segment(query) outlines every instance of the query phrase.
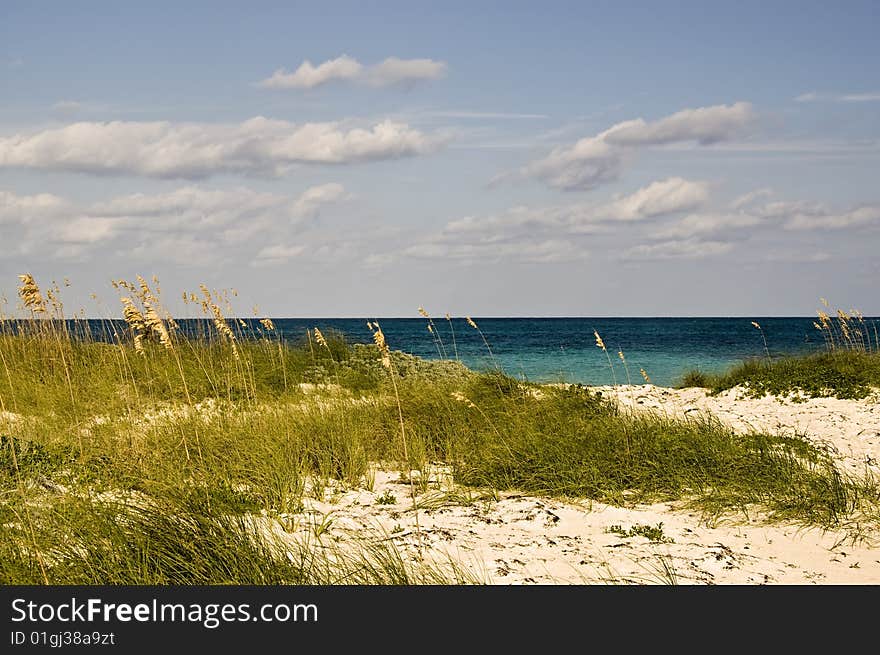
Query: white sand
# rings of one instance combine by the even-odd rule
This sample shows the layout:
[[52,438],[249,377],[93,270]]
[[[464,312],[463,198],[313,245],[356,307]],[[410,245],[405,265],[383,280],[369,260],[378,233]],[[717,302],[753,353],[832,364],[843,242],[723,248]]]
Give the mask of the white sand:
[[[479,500],[479,492],[454,487],[441,469],[418,499],[420,531],[417,535],[409,485],[396,473],[378,469],[372,490],[335,488],[327,491],[322,501],[308,499],[303,513],[285,516],[287,535],[300,537],[331,520],[323,537],[341,540],[377,529],[414,557],[419,538],[428,557],[452,557],[487,582],[501,584],[664,583],[674,578],[679,584],[880,584],[880,534],[851,529],[831,532],[766,522],[760,517],[733,516],[712,521],[668,503],[621,508],[598,503],[577,503],[513,494]],[[761,429],[777,432],[798,432],[827,447],[848,471],[880,475],[880,404],[876,397],[864,400],[813,399],[800,403],[772,399],[744,399],[735,391],[711,398],[701,389],[676,390],[651,386],[605,388],[604,392],[618,395],[622,405],[679,416],[709,411],[738,430]],[[608,530],[614,525],[626,530],[638,525],[656,526],[661,523],[666,543],[653,543],[643,536],[626,537]],[[395,503],[382,504],[380,498],[393,495]],[[474,499],[468,503],[460,499],[468,493]],[[863,537],[853,542],[855,532]]]

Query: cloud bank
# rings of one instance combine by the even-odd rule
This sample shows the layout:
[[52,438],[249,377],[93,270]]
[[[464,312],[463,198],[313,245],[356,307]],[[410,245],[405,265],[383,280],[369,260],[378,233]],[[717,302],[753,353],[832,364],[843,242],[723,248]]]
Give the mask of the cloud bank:
[[280,242],[304,231],[324,209],[345,201],[350,197],[342,185],[334,183],[310,187],[296,197],[278,194],[257,192],[243,187],[221,190],[189,186],[165,193],[151,194],[138,193],[115,197],[103,202],[81,205],[52,194],[20,195],[0,190],[0,225],[11,243],[13,254],[45,253],[47,257],[66,259],[84,256],[99,246],[104,257],[116,253],[130,258],[139,256],[192,263],[192,253],[205,252],[207,260],[219,258],[229,247],[240,255],[249,251],[274,253],[275,259],[303,252],[305,248],[283,247]]
[[347,127],[337,122],[295,124],[285,121],[257,117],[238,124],[147,122],[79,122],[60,128],[33,133],[0,137],[0,166],[109,175],[139,175],[147,177],[197,179],[219,174],[278,175],[297,164],[348,164],[413,156],[433,152],[445,142],[445,137],[427,135],[405,124],[386,120],[367,128]]

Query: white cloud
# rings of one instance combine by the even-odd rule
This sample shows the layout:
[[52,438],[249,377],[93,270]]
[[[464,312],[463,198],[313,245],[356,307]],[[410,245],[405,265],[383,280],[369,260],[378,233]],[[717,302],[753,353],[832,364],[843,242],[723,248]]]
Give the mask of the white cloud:
[[550,231],[560,234],[576,234],[599,233],[607,230],[601,224],[618,221],[631,222],[693,210],[703,205],[708,199],[709,185],[705,182],[674,177],[652,183],[627,195],[620,196],[607,203],[596,205],[583,203],[552,207],[533,208],[522,206],[513,207],[500,214],[482,217],[470,216],[449,222],[444,229],[444,234],[450,237],[461,234],[497,235],[497,238],[509,238],[510,234],[523,233],[534,234],[539,231]]
[[709,195],[709,185],[704,182],[691,181],[678,177],[673,177],[665,180],[654,182],[629,195],[621,197],[597,210],[597,215],[613,220],[632,221],[694,209],[705,204]]
[[880,92],[851,93],[843,94],[809,92],[797,96],[794,100],[799,103],[814,102],[838,102],[847,103],[876,102],[880,101]]
[[420,115],[445,118],[480,119],[500,119],[521,120],[546,119],[550,117],[545,114],[521,113],[497,112],[474,111],[468,110],[440,110],[436,111],[424,112]]
[[292,74],[283,69],[276,70],[272,76],[260,82],[259,86],[267,88],[283,89],[287,88],[306,89],[314,88],[335,80],[349,80],[358,76],[363,71],[363,66],[356,60],[344,54],[336,59],[326,61],[315,67],[309,60],[305,60]]
[[335,59],[326,61],[317,66],[306,60],[293,72],[288,72],[283,68],[275,71],[272,76],[258,83],[262,88],[279,89],[312,89],[334,81],[353,81],[376,87],[382,87],[396,85],[410,85],[420,81],[443,78],[447,72],[447,66],[445,62],[428,59],[402,59],[395,57],[390,57],[378,64],[371,66],[365,66],[352,57],[343,55]]
[[283,263],[293,258],[301,256],[307,250],[305,245],[290,246],[288,245],[279,244],[271,246],[265,247],[258,252],[255,258],[255,263],[264,265],[277,264]]
[[618,178],[625,163],[639,148],[692,141],[705,145],[729,139],[740,133],[755,121],[755,114],[750,103],[738,102],[730,106],[722,105],[693,109],[686,109],[653,122],[637,119],[619,123],[595,136],[583,138],[570,146],[556,148],[549,155],[530,164],[520,170],[520,175],[541,179],[551,187],[564,190],[589,190]]
[[116,236],[121,219],[102,217],[92,217],[86,216],[63,222],[52,230],[55,239],[65,243],[71,243],[90,244],[108,240]]
[[683,240],[673,240],[652,244],[643,244],[629,249],[623,253],[622,257],[629,260],[652,259],[700,259],[724,254],[731,250],[733,244],[720,241],[702,241],[698,239],[687,239]]
[[366,83],[379,87],[403,84],[412,84],[418,81],[439,79],[445,77],[448,68],[446,63],[429,59],[415,59],[405,60],[395,57],[389,57],[379,64],[366,70],[365,79]]
[[750,103],[738,102],[732,105],[719,105],[694,109],[686,109],[651,123],[646,123],[642,118],[620,124],[607,131],[605,139],[612,144],[628,146],[658,145],[686,141],[695,141],[704,145],[731,139],[738,134],[755,119],[755,113]]
[[105,249],[113,242],[118,250],[138,256],[185,261],[184,251],[191,247],[205,254],[213,247],[215,257],[226,247],[256,247],[277,245],[279,239],[302,231],[304,221],[315,218],[323,209],[347,199],[348,195],[342,184],[330,183],[309,188],[297,197],[258,192],[242,187],[223,190],[184,187],[171,192],[156,194],[130,194],[82,207],[62,198],[46,194],[26,196],[0,191],[0,222],[3,226],[3,241],[15,231],[20,249],[29,250],[41,244],[66,244],[72,247],[58,251],[63,254],[81,256],[86,252],[85,246],[98,245]]
[[323,206],[341,201],[347,197],[345,189],[341,184],[335,183],[329,183],[323,185],[312,187],[307,190],[293,203],[292,212],[293,216],[297,218],[314,218]]
[[831,209],[819,203],[807,201],[773,201],[758,206],[754,201],[770,192],[763,189],[738,198],[731,206],[739,211],[701,213],[689,215],[655,231],[652,236],[659,239],[685,239],[693,237],[706,237],[710,235],[730,234],[745,228],[766,227],[781,227],[786,230],[838,230],[880,225],[880,204],[869,204],[842,211]]
[[263,174],[279,174],[295,164],[343,164],[406,157],[432,152],[444,142],[444,138],[427,135],[402,123],[384,121],[367,128],[347,128],[337,122],[297,124],[257,117],[239,124],[180,123],[160,122],[81,122],[28,135],[19,134],[0,138],[0,166],[55,170],[99,174],[131,174],[162,178],[201,178],[220,173]]
[[69,204],[66,200],[57,196],[45,193],[29,196],[21,196],[5,191],[0,191],[0,223],[9,222],[17,222],[26,223],[30,221],[61,214],[68,210]]
[[880,225],[880,205],[868,205],[842,212],[835,212],[828,210],[809,212],[794,211],[789,215],[784,227],[789,230],[830,230],[852,228],[870,225]]
[[746,213],[709,213],[688,215],[672,224],[656,230],[652,235],[657,239],[688,239],[694,237],[703,237],[755,226],[761,223],[762,218]]
[[414,258],[425,259],[448,259],[472,262],[496,262],[502,260],[510,260],[531,263],[555,263],[587,258],[588,252],[569,240],[552,239],[540,240],[525,239],[512,242],[479,242],[475,243],[430,241],[413,245],[405,250],[404,254]]
[[773,190],[769,188],[762,188],[749,192],[738,197],[731,203],[730,208],[736,210],[738,210],[750,205],[760,198],[767,197],[773,195]]
[[576,204],[565,206],[535,208],[517,206],[498,214],[486,216],[470,216],[449,222],[440,234],[429,237],[409,247],[405,252],[411,257],[474,260],[514,259],[519,261],[542,262],[566,261],[583,258],[586,254],[577,237],[610,233],[610,224],[617,222],[635,222],[694,209],[702,205],[708,199],[708,185],[704,182],[691,181],[680,178],[671,178],[651,184],[601,205]]

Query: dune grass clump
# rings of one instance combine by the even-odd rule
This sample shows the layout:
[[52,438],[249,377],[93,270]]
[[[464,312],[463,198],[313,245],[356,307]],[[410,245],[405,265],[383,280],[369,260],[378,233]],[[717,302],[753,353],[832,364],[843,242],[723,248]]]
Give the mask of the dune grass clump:
[[760,359],[748,360],[719,375],[710,375],[692,371],[683,377],[680,386],[698,386],[707,388],[716,393],[739,386],[750,396],[759,397],[769,394],[777,396],[824,397],[829,396],[845,399],[858,399],[867,397],[880,388],[880,353],[849,350],[837,350],[804,356],[779,358],[771,361]]
[[[761,332],[767,358],[761,359],[755,358],[744,361],[721,374],[709,374],[696,370],[686,372],[678,382],[678,387],[705,387],[716,393],[740,386],[750,397],[761,397],[767,394],[778,396],[792,396],[796,399],[831,396],[843,399],[859,399],[867,397],[880,388],[880,335],[876,321],[867,319],[857,310],[846,312],[839,309],[832,315],[821,309],[817,311],[818,319],[812,325],[822,336],[825,346],[825,352],[796,356],[771,357],[764,332],[760,325],[753,321],[752,325]],[[821,299],[823,306],[828,310],[828,301]]]
[[0,584],[38,584],[45,580],[31,543],[43,553],[47,584],[190,585],[301,585],[368,584],[391,585],[440,584],[474,584],[480,580],[452,562],[411,562],[379,535],[365,535],[354,548],[344,548],[331,541],[309,541],[286,539],[273,528],[273,521],[255,515],[237,513],[221,503],[207,503],[200,494],[186,495],[172,492],[163,497],[139,502],[120,499],[98,500],[72,496],[39,513],[34,543],[20,536],[16,524],[7,525],[0,538]]

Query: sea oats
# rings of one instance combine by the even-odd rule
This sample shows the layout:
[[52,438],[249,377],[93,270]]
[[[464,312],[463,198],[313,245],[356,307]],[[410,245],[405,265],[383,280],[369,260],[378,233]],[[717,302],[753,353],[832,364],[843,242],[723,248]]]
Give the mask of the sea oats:
[[391,361],[390,350],[387,344],[384,334],[377,321],[374,325],[373,338],[375,344],[379,350],[381,355],[381,362],[384,367],[390,371],[392,370],[392,363]]
[[27,309],[31,310],[35,314],[43,314],[47,313],[45,302],[42,297],[39,287],[31,274],[27,273],[18,276],[21,282],[21,286],[19,287],[18,294]]
[[466,321],[468,325],[475,329],[479,329],[477,325],[474,321],[470,316],[466,316]]
[[135,350],[140,354],[145,356],[145,352],[143,346],[143,341],[146,330],[146,326],[144,318],[140,311],[136,308],[132,299],[128,297],[123,297],[119,299],[123,305],[123,316],[133,334]]
[[329,346],[324,336],[319,329],[320,328],[315,327],[314,329],[315,339],[317,343],[321,346],[327,348],[329,351]]
[[598,332],[594,330],[594,333],[596,345],[604,351],[607,352],[606,346],[605,346],[604,342]]
[[651,382],[650,378],[646,372],[644,368],[640,368],[640,372],[642,376],[647,384],[651,384]]
[[166,350],[173,350],[173,345],[169,333],[163,321],[152,303],[149,302],[145,304],[145,310],[143,315],[145,325],[148,331],[156,335],[160,343],[164,346]]

